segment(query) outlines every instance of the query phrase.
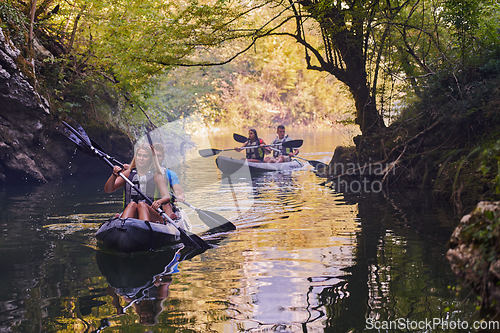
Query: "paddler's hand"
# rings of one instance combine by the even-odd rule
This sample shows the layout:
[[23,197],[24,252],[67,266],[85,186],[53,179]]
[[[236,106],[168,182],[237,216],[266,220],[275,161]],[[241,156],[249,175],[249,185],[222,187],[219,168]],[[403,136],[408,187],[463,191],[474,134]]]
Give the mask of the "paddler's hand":
[[151,207],[155,210],[156,210],[160,207],[161,207],[162,204],[161,204],[160,200],[158,200],[154,201],[151,205]]
[[172,219],[174,220],[178,218],[178,217],[173,211],[172,207],[170,203],[166,204],[163,207],[164,212]]
[[115,177],[119,177],[119,173],[123,171],[123,168],[117,165],[116,164],[113,168],[113,172],[112,172]]
[[239,152],[243,149],[238,147],[237,147],[236,146],[235,151]]
[[[172,211],[170,212],[165,212],[170,219],[174,220],[178,219],[178,216]],[[169,222],[166,218],[164,218],[164,222],[166,223]]]

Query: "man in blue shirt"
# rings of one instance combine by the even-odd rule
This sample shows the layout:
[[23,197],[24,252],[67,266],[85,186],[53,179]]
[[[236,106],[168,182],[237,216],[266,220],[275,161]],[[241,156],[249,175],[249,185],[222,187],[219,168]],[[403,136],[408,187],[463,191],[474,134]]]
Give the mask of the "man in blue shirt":
[[[181,202],[185,200],[185,194],[178,177],[176,173],[168,168],[162,167],[164,176],[165,176],[167,183],[172,189],[175,195],[175,199]],[[162,166],[165,156],[164,147],[161,143],[156,143],[152,146],[154,146],[155,152],[159,162]]]

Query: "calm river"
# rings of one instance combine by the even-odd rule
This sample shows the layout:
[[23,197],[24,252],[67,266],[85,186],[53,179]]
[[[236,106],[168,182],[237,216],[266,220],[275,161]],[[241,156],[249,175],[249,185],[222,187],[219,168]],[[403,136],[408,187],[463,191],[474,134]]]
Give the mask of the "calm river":
[[[473,332],[472,323],[480,318],[474,303],[475,296],[455,289],[459,282],[451,271],[445,258],[446,244],[459,218],[453,216],[453,209],[410,193],[395,193],[387,189],[379,193],[342,194],[329,187],[319,185],[325,180],[317,177],[306,163],[302,170],[250,178],[222,178],[215,166],[215,157],[201,158],[193,147],[182,160],[170,162],[185,188],[188,202],[193,206],[214,212],[229,219],[238,227],[230,233],[204,235],[214,248],[193,257],[185,250],[118,256],[98,251],[93,235],[101,223],[121,210],[121,191],[108,195],[101,190],[109,173],[90,179],[72,178],[39,186],[16,185],[0,188],[0,212],[2,227],[0,246],[0,332],[374,332],[391,322],[394,329],[380,329],[384,332],[456,332],[455,323],[469,326],[464,332]],[[299,156],[309,159],[328,161],[335,147],[348,139],[334,131],[288,131],[291,137],[305,139]],[[219,149],[237,147],[230,133],[212,133],[209,145]],[[185,207],[195,232],[201,235],[207,230],[195,211]],[[269,143],[276,132],[269,130],[258,134]],[[437,321],[442,325],[431,329],[421,323]],[[243,156],[243,153],[223,152],[227,156]]]

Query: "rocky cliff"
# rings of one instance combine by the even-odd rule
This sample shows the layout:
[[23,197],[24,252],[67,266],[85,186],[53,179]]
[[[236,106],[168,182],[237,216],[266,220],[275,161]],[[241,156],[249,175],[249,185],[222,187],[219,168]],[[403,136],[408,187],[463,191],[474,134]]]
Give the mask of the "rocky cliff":
[[455,274],[462,278],[465,284],[469,286],[479,295],[479,299],[483,308],[487,309],[491,309],[498,314],[500,309],[500,202],[479,202],[474,211],[464,216],[452,235],[449,244],[450,247],[447,253],[447,257]]
[[[12,183],[21,181],[45,183],[50,180],[59,179],[79,172],[100,170],[106,167],[91,159],[75,154],[75,147],[58,131],[57,127],[60,122],[57,116],[52,113],[50,104],[37,90],[35,86],[35,78],[28,76],[22,67],[31,63],[22,58],[20,50],[14,45],[5,32],[0,27],[0,184],[6,182]],[[101,144],[102,148],[119,147],[117,156],[129,160],[132,148],[129,138],[123,133],[115,129],[103,128],[99,129],[93,128],[93,134],[99,136],[101,131],[107,131],[106,142]],[[36,56],[41,57],[51,57],[50,53],[39,46]]]

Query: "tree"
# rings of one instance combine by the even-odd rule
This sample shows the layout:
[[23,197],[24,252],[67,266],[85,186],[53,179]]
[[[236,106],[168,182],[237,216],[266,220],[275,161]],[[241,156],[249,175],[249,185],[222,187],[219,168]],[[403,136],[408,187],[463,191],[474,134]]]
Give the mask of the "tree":
[[[433,71],[425,62],[430,47],[424,45],[437,45],[436,30],[432,24],[437,7],[432,8],[423,0],[392,1],[366,0],[339,1],[333,0],[302,0],[298,2],[288,1],[263,0],[255,2],[250,7],[223,1],[216,1],[217,5],[224,9],[224,15],[215,20],[212,6],[208,6],[200,12],[203,18],[191,15],[188,22],[217,22],[216,25],[204,25],[201,33],[195,33],[190,37],[195,41],[193,45],[208,47],[223,47],[229,41],[240,39],[250,39],[249,43],[222,61],[217,62],[203,61],[179,62],[175,64],[185,66],[198,65],[221,64],[230,61],[240,54],[250,49],[259,39],[271,36],[291,37],[304,46],[308,69],[327,72],[333,75],[348,86],[355,102],[356,114],[355,122],[364,134],[374,133],[385,127],[383,117],[377,107],[379,76],[380,71],[392,71],[398,73],[427,74]],[[306,38],[305,29],[321,34],[322,43],[313,45]],[[401,51],[409,56],[399,59],[389,55],[395,51]],[[272,15],[262,15],[265,7]],[[402,46],[398,39],[405,41]]]
[[[437,72],[444,63],[453,61],[446,53],[455,42],[454,38],[462,38],[461,43],[466,46],[467,40],[463,38],[465,25],[449,24],[457,17],[478,19],[477,15],[464,15],[463,4],[479,5],[477,0],[458,1],[448,4],[443,0],[298,0],[257,0],[250,2],[227,0],[145,0],[68,0],[60,3],[61,13],[52,19],[53,26],[64,34],[66,27],[73,27],[71,41],[75,40],[74,50],[88,66],[108,76],[112,82],[128,92],[134,92],[151,82],[151,78],[176,66],[214,66],[229,63],[240,55],[252,49],[264,38],[291,38],[303,46],[307,69],[330,73],[348,86],[355,102],[356,116],[355,121],[366,135],[384,128],[385,105],[390,97],[398,95],[393,88],[399,86],[400,96],[407,96],[411,86],[416,96],[424,96],[418,81]],[[453,35],[454,27],[460,33]],[[473,39],[472,32],[466,37]],[[76,30],[80,34],[74,38]],[[471,27],[479,26],[475,23]]]

